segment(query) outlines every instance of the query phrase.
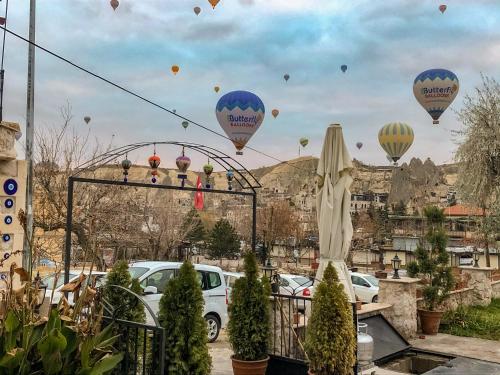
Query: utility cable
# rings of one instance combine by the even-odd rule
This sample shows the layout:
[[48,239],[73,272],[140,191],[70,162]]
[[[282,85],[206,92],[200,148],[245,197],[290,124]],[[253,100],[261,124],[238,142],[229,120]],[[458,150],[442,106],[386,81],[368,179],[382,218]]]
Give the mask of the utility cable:
[[[171,110],[124,87],[106,78],[83,67],[60,55],[36,43],[32,42],[20,35],[0,25],[0,29],[27,43],[32,45],[50,55],[72,66],[77,69],[82,71],[104,82],[129,94],[141,100],[173,115],[218,136],[230,141],[232,140],[225,135],[197,122],[176,113]],[[269,154],[249,146],[244,147],[248,149],[281,163],[286,164],[296,169],[303,170],[303,168],[298,167],[286,161],[281,160]]]
[[9,0],[6,0],[5,12],[4,23],[3,39],[1,56],[0,71],[0,121],[4,120],[3,119],[3,100],[4,80],[4,57],[5,53],[6,35],[6,31],[8,14],[8,10]]

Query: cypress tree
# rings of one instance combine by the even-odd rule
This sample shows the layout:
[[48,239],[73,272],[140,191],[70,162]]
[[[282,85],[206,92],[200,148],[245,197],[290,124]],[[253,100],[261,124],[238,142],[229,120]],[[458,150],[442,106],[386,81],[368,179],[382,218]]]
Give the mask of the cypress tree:
[[324,272],[323,280],[319,284],[315,292],[312,305],[312,312],[306,336],[305,349],[309,359],[310,371],[316,375],[351,375],[356,357],[356,339],[351,306],[343,289],[343,285],[339,281],[337,272],[330,262]]
[[239,238],[235,230],[227,220],[221,218],[215,225],[210,234],[208,247],[209,253],[212,258],[233,257],[240,251],[240,243]]
[[178,277],[170,280],[166,286],[164,293],[160,301],[159,322],[165,329],[166,344],[165,349],[166,370],[169,374],[184,375],[209,375],[211,370],[211,358],[208,352],[208,336],[206,323],[203,317],[203,309],[204,301],[201,288],[196,271],[190,261],[185,261],[180,269]]

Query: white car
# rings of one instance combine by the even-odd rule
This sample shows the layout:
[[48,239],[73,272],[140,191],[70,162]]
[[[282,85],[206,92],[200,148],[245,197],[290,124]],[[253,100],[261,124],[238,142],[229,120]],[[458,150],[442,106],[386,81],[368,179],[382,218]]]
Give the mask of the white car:
[[[50,301],[50,298],[52,298],[52,305],[58,305],[64,293],[60,291],[64,284],[64,272],[60,272],[58,276],[56,282],[56,273],[51,274],[43,278],[41,282],[47,287],[45,294],[45,299]],[[97,286],[98,287],[102,285],[104,281],[107,274],[106,272],[92,271],[91,279],[89,285]],[[77,281],[81,273],[85,274],[88,277],[90,271],[87,269],[83,270],[70,270],[69,279],[70,283],[71,282]],[[68,301],[71,306],[73,303],[73,293],[68,293]],[[88,280],[84,281],[88,283]]]
[[378,302],[379,285],[379,281],[376,277],[372,275],[354,272],[350,272],[352,284],[356,295],[359,300],[366,303],[374,303]]
[[[202,288],[204,300],[204,308],[203,315],[207,323],[208,331],[208,338],[210,342],[214,342],[217,338],[221,329],[226,326],[228,318],[227,311],[228,297],[228,293],[223,273],[220,267],[198,264],[194,264]],[[138,279],[143,289],[144,299],[154,313],[158,316],[159,310],[159,303],[168,281],[177,275],[182,263],[176,262],[170,262],[152,261],[150,262],[139,262],[129,265],[129,271],[132,277]],[[150,325],[154,320],[147,313],[147,321]]]
[[311,297],[314,289],[313,282],[310,278],[301,275],[287,274],[279,274],[280,294],[291,295],[305,297]]
[[244,273],[232,272],[228,272],[224,271],[223,273],[226,284],[228,291],[228,298],[230,302],[231,300],[231,295],[232,289],[234,286],[236,280],[244,276]]

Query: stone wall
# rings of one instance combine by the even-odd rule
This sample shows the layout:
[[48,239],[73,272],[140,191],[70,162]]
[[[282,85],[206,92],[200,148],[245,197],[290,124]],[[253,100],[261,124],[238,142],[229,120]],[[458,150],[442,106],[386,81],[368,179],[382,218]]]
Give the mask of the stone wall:
[[385,318],[390,321],[393,326],[407,339],[414,337],[417,331],[417,311],[416,288],[419,279],[407,278],[399,279],[379,279],[379,302],[392,305],[382,312]]
[[491,287],[492,285],[492,298],[500,298],[500,280],[492,282]]
[[[475,293],[473,288],[464,288],[464,289],[452,291],[450,294],[449,298],[445,301],[441,307],[441,309],[445,311],[454,310],[461,305],[473,305],[475,300]],[[417,308],[423,308],[423,299],[418,297],[417,302]]]

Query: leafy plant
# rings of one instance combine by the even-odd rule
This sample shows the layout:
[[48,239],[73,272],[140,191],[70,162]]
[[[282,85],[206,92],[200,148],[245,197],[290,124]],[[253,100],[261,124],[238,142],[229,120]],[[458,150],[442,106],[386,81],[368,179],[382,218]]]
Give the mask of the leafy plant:
[[208,247],[210,256],[214,258],[231,257],[235,256],[240,251],[240,243],[239,238],[235,230],[227,220],[221,218],[215,225],[210,233]]
[[[6,316],[0,322],[0,375],[6,375],[17,374],[21,375],[34,374],[59,375],[73,374],[80,375],[102,375],[112,370],[124,358],[122,353],[115,354],[113,345],[119,336],[112,336],[112,328],[111,324],[100,332],[100,320],[96,305],[97,294],[89,287],[85,289],[73,307],[63,298],[58,308],[50,311],[48,318],[42,318],[36,313],[35,308],[38,303],[34,298],[38,293],[38,284],[30,282],[28,273],[21,269],[15,269],[15,264],[11,266],[9,288],[3,295],[2,302]],[[20,276],[22,280],[22,287],[17,290],[12,288],[12,279],[16,271]]]
[[270,304],[269,300],[270,292],[270,286],[268,280],[264,277],[259,281],[256,258],[253,252],[248,252],[245,256],[244,263],[245,276],[237,279],[231,293],[232,300],[229,306],[229,321],[228,328],[229,340],[233,350],[235,359],[249,361],[261,360],[267,358],[268,354],[269,335],[270,327]]
[[435,311],[439,306],[449,295],[454,286],[454,280],[449,262],[449,256],[446,250],[447,240],[447,236],[442,226],[444,219],[444,215],[443,210],[433,206],[424,207],[423,213],[427,220],[427,231],[422,244],[421,242],[415,251],[416,261],[409,262],[407,266],[408,275],[411,277],[421,276],[426,284],[422,291],[425,309]]
[[316,375],[347,375],[352,373],[356,358],[356,337],[352,314],[352,310],[334,267],[329,263],[324,273],[323,279],[318,285],[313,298],[311,317],[309,321],[306,335],[305,350],[309,359],[309,370]]
[[166,353],[165,357],[166,365],[169,374],[186,375],[209,375],[211,368],[211,359],[207,347],[208,336],[206,323],[203,317],[203,309],[204,301],[198,275],[191,263],[187,261],[181,266],[178,276],[170,280],[166,286],[160,302],[159,322],[165,328],[166,346]]

